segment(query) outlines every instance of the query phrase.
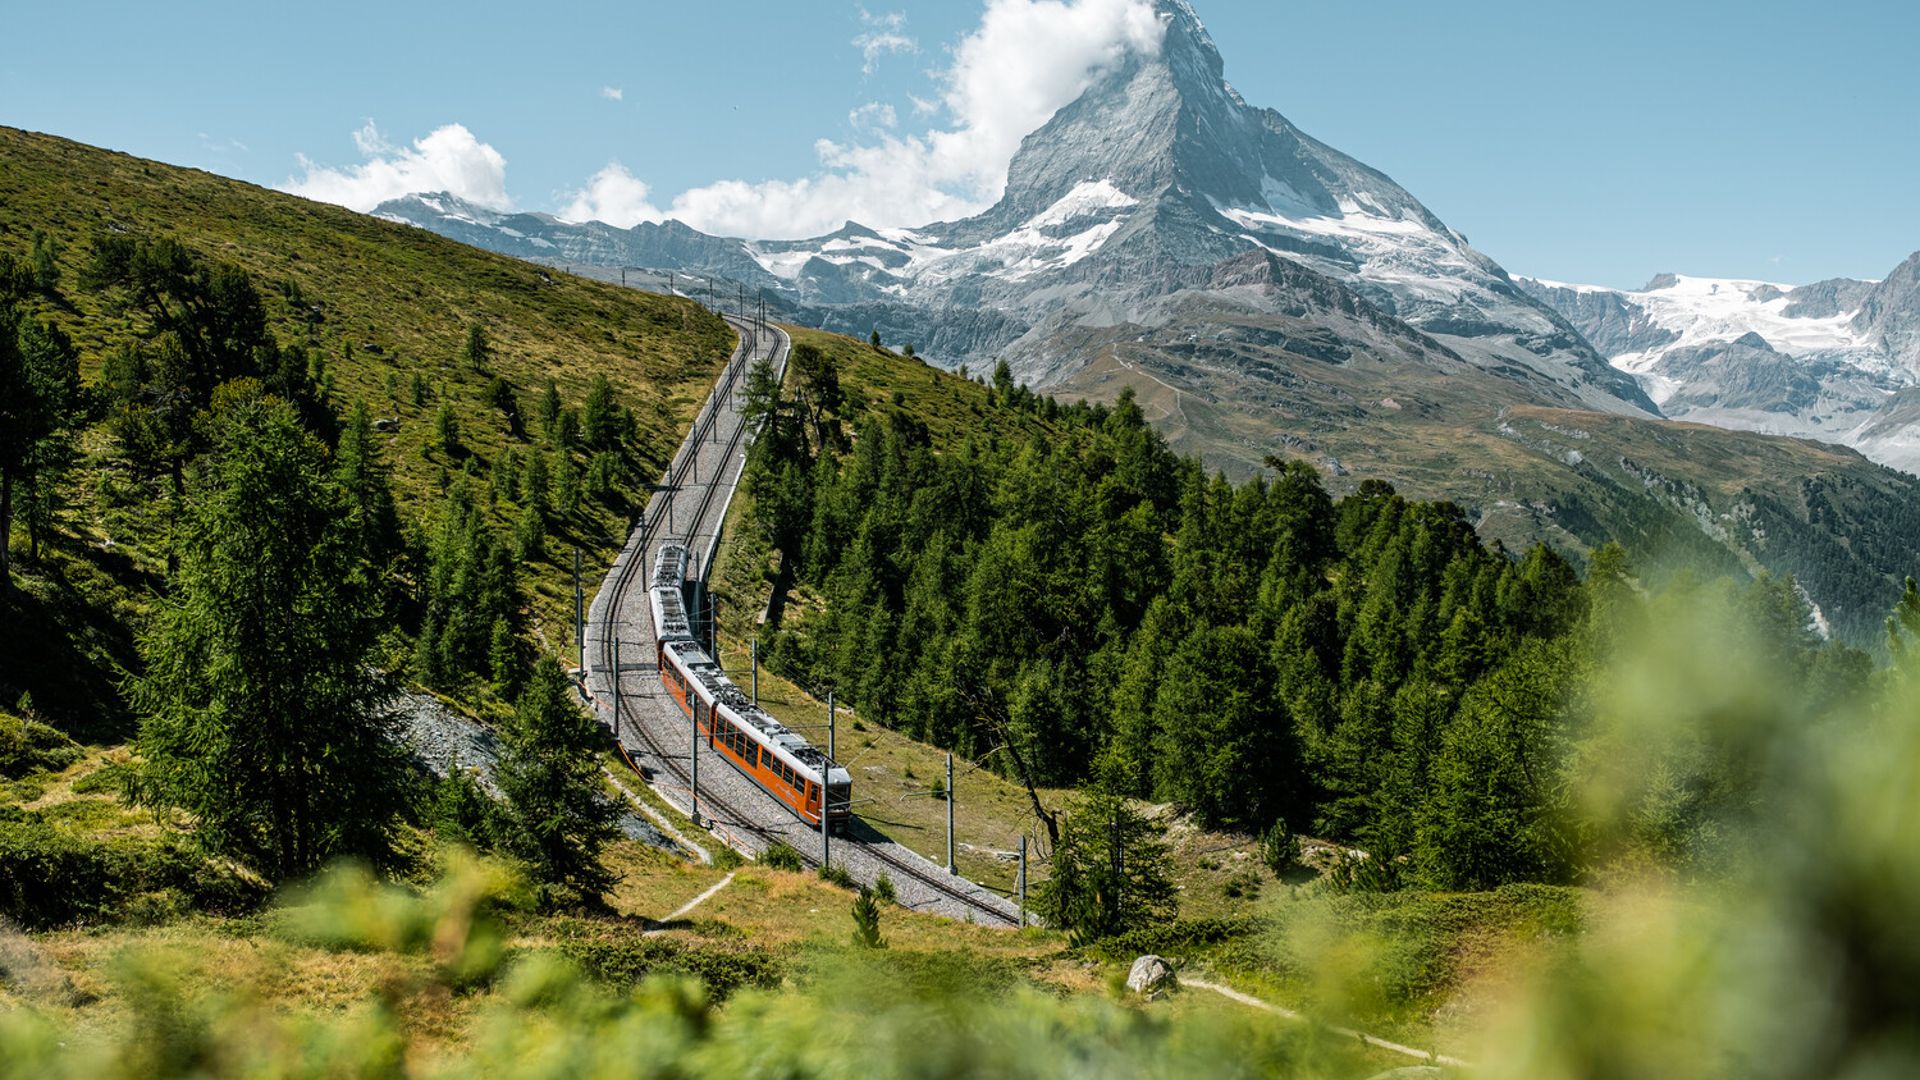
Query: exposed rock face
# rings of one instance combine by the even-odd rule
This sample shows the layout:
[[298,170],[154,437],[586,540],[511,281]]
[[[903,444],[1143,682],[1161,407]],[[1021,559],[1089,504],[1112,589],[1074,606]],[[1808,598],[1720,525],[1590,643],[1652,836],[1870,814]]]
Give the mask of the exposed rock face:
[[1852,324],[1856,332],[1911,369],[1920,370],[1920,252],[1915,252],[1864,298]]
[[1603,356],[1612,357],[1627,353],[1655,350],[1678,341],[1680,336],[1676,330],[1654,323],[1643,307],[1634,303],[1624,294],[1609,290],[1562,285],[1522,278],[1517,281],[1524,291],[1552,307],[1569,320]]
[[1126,55],[1024,142],[1012,161],[1002,201],[975,218],[912,229],[870,229],[852,224],[830,236],[805,241],[747,242],[706,237],[680,226],[644,226],[624,232],[595,224],[569,226],[534,214],[503,218],[435,198],[398,200],[375,211],[488,247],[541,259],[715,272],[778,291],[794,318],[861,335],[881,324],[950,366],[1007,358],[1022,377],[1046,386],[1066,379],[1091,360],[1069,346],[1080,330],[1121,324],[1174,290],[1206,287],[1192,275],[1253,252],[1275,254],[1340,287],[1476,366],[1517,377],[1546,402],[1649,415],[1656,410],[1634,380],[1611,367],[1562,316],[1518,289],[1506,273],[1389,178],[1302,132],[1279,113],[1251,106],[1225,82],[1222,56],[1185,0],[1155,0],[1164,31],[1157,51]]
[[1135,993],[1149,994],[1166,989],[1176,984],[1175,973],[1170,963],[1157,955],[1145,955],[1136,959],[1131,967],[1127,981],[1127,988]]
[[1788,302],[1782,311],[1785,317],[1803,319],[1827,319],[1859,311],[1865,299],[1874,289],[1873,283],[1852,279],[1830,279],[1793,289],[1787,295]]

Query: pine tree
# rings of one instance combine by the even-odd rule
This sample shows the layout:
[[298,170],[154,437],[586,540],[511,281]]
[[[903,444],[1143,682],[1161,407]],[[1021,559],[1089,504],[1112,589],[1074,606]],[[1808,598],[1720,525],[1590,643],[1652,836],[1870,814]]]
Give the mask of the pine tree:
[[500,412],[507,425],[509,435],[516,439],[523,437],[524,433],[518,397],[510,383],[504,377],[496,376],[490,380],[483,397],[493,407]]
[[450,404],[443,401],[436,415],[435,422],[435,446],[444,459],[456,458],[462,452],[458,420]]
[[478,373],[484,373],[488,370],[492,355],[492,349],[483,325],[476,321],[470,325],[467,337],[463,349],[463,356],[469,368]]
[[885,947],[885,942],[881,934],[880,924],[881,918],[880,906],[874,891],[862,886],[852,904],[851,913],[854,924],[852,939],[855,945],[865,948],[879,949]]
[[1197,630],[1173,653],[1154,704],[1156,793],[1192,810],[1207,825],[1262,825],[1290,808],[1289,780],[1301,773],[1290,724],[1275,699],[1265,656],[1251,633],[1240,626]]
[[523,563],[536,561],[544,557],[546,533],[544,517],[536,506],[529,504],[522,510],[515,527],[514,540],[516,558]]
[[563,403],[555,380],[549,379],[539,401],[538,414],[542,433],[552,437],[562,411]]
[[248,859],[277,878],[306,873],[339,854],[385,857],[406,774],[387,707],[391,691],[372,669],[369,653],[380,625],[363,561],[367,547],[318,440],[302,428],[292,407],[271,397],[231,405],[219,419],[212,456],[192,485],[182,530],[180,569],[140,646],[146,672],[136,681],[132,699],[140,713],[141,793],[149,803],[182,808],[209,846]]
[[604,737],[598,724],[574,703],[565,674],[555,659],[545,656],[536,663],[503,738],[504,750],[497,776],[506,801],[501,847],[527,865],[538,882],[541,901],[546,908],[598,907],[618,877],[599,860],[603,847],[618,836],[619,808],[603,791],[598,753]]
[[1177,910],[1177,893],[1171,878],[1171,866],[1160,828],[1131,808],[1123,798],[1095,789],[1084,794],[1066,813],[1054,851],[1052,875],[1036,889],[1035,911],[1055,927],[1069,931],[1076,942],[1094,941],[1130,930],[1171,921]]
[[570,515],[579,511],[582,493],[580,474],[574,465],[570,454],[563,454],[558,457],[553,474],[553,501],[555,510],[562,515]]
[[1905,581],[1903,592],[1887,622],[1888,649],[1896,662],[1904,667],[1915,665],[1920,656],[1920,584],[1910,575]]
[[60,243],[42,232],[35,231],[32,240],[31,257],[33,285],[36,290],[47,296],[53,296],[57,294],[61,278],[61,272],[57,261],[62,252]]
[[624,434],[622,428],[623,414],[618,407],[611,383],[603,374],[596,374],[592,380],[582,409],[581,426],[586,446],[593,450],[614,450],[621,444]]
[[429,543],[427,569],[422,589],[422,623],[416,650],[415,670],[422,680],[435,687],[452,688],[470,675],[492,675],[493,628],[503,620],[516,629],[521,605],[514,561],[485,522],[464,479],[455,485],[442,509]]
[[364,545],[358,560],[366,573],[371,594],[385,611],[399,586],[394,578],[405,545],[390,483],[390,471],[375,440],[370,415],[363,401],[355,403],[335,452],[335,478],[346,497],[354,536]]
[[17,489],[27,488],[29,524],[36,539],[51,520],[56,476],[71,455],[72,430],[80,418],[81,394],[77,356],[71,342],[55,327],[22,318],[9,298],[0,297],[0,597],[11,587],[10,542]]

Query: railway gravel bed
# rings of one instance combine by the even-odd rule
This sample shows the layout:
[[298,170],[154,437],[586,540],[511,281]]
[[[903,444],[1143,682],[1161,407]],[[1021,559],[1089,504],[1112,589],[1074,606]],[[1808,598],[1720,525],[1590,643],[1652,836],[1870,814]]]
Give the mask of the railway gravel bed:
[[[472,772],[482,788],[498,798],[500,792],[493,774],[502,748],[493,730],[448,708],[432,695],[417,691],[404,691],[394,701],[401,739],[410,747],[418,760],[435,775],[443,778],[455,769]],[[674,841],[652,822],[629,810],[623,813],[618,824],[624,836],[682,857],[689,854],[688,848]]]

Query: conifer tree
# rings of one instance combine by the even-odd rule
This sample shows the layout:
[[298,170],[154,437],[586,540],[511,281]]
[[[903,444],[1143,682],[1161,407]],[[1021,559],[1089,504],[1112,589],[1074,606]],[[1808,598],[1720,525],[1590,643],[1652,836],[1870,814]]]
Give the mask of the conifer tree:
[[24,489],[29,501],[28,516],[37,552],[39,532],[50,523],[54,481],[71,454],[72,429],[80,419],[81,392],[76,352],[66,336],[55,327],[21,317],[10,297],[0,296],[0,597],[11,588],[10,542],[16,495]]
[[193,482],[182,527],[180,571],[140,645],[145,668],[132,697],[141,716],[142,794],[148,802],[185,809],[208,846],[248,859],[277,878],[309,872],[338,854],[384,857],[406,777],[387,705],[391,690],[372,670],[368,655],[379,626],[364,561],[368,547],[345,493],[327,467],[325,447],[301,426],[292,406],[269,396],[230,405],[218,419],[212,456]]
[[463,356],[469,368],[478,373],[487,373],[492,355],[492,349],[487,335],[482,324],[477,321],[470,324],[463,350]]
[[390,482],[390,471],[374,435],[370,414],[364,402],[355,402],[335,452],[335,478],[347,500],[353,534],[364,547],[359,555],[373,598],[387,611],[398,584],[393,579],[405,545]]
[[563,403],[555,380],[549,379],[539,401],[538,414],[542,432],[551,438],[562,411]]
[[619,808],[603,791],[598,754],[604,735],[597,723],[575,704],[565,674],[553,657],[542,657],[535,665],[503,737],[505,748],[497,776],[506,801],[501,846],[528,866],[538,883],[542,905],[548,908],[598,907],[617,878],[599,859],[605,845],[618,836]]
[[591,450],[612,450],[618,447],[623,438],[622,423],[623,415],[618,407],[610,381],[602,374],[596,374],[592,380],[582,410],[580,423],[585,444]]
[[1171,878],[1171,866],[1160,828],[1130,807],[1123,798],[1096,789],[1084,794],[1066,813],[1054,851],[1052,875],[1035,890],[1035,911],[1052,925],[1071,933],[1076,942],[1085,942],[1172,920],[1177,910],[1177,894]]
[[880,926],[881,916],[879,903],[873,890],[863,886],[853,902],[851,912],[854,925],[852,940],[857,946],[876,949],[885,947],[885,942],[881,934]]

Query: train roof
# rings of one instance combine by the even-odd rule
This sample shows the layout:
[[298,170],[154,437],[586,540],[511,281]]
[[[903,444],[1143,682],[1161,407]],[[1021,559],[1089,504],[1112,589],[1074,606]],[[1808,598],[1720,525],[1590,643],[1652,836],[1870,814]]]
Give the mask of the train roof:
[[846,770],[835,767],[826,754],[757,705],[727,677],[722,669],[697,641],[667,641],[666,646],[699,685],[701,696],[721,709],[725,715],[745,729],[764,745],[776,748],[793,759],[795,763],[814,771],[829,769],[829,783],[847,782]]

